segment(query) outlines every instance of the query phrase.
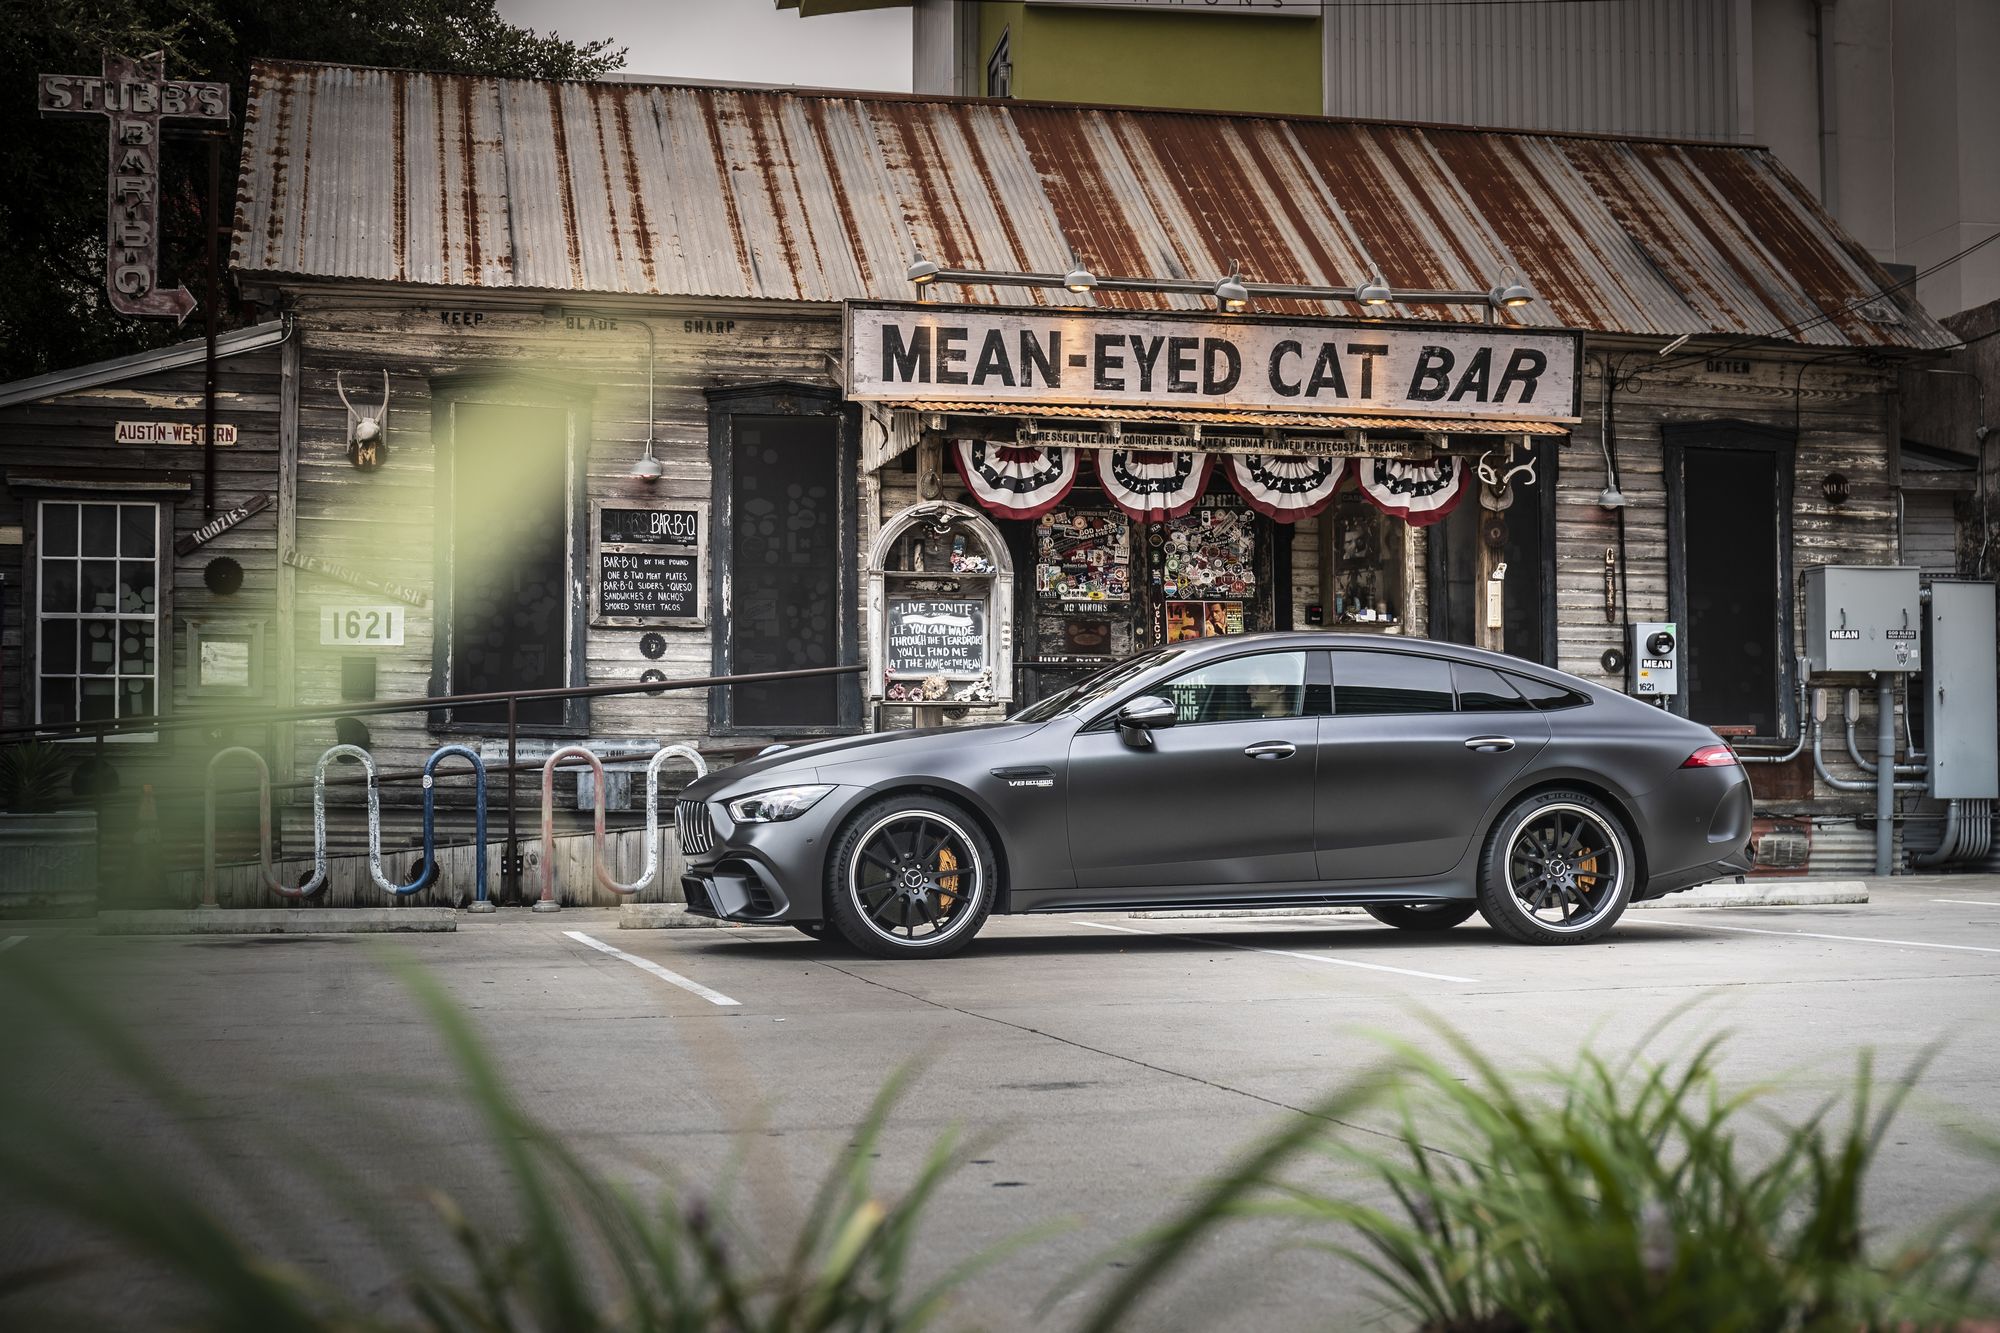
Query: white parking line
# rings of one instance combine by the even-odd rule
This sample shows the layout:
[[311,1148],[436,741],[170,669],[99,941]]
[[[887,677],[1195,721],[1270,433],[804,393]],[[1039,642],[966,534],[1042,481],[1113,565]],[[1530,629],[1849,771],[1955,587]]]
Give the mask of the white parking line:
[[11,936],[0,941],[0,954],[16,946],[26,939],[26,936]]
[[701,997],[718,1006],[738,1006],[740,1002],[644,958],[633,955],[601,941],[581,931],[566,930],[565,935],[594,949],[623,960],[668,982]]
[[1860,942],[1896,946],[2000,954],[2000,947],[1975,946],[1819,933],[1800,931],[1787,931],[1712,924],[1677,920],[1671,924],[1689,928],[1790,937],[1798,937],[1850,942]]
[[1164,932],[1083,920],[1079,924],[1112,931],[1161,937],[1197,939],[1202,942],[1240,950],[1315,962],[1462,984],[1479,984],[1477,979],[1320,955],[1236,944],[1210,936],[1181,936]]
[[1992,907],[2000,907],[2000,900],[1966,900],[1951,898],[1934,898],[1930,901],[1941,903],[1946,903]]

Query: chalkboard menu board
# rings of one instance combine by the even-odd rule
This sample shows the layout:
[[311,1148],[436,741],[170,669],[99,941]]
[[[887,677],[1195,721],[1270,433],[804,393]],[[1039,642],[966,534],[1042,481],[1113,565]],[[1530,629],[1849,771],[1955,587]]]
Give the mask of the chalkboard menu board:
[[977,677],[987,669],[986,632],[986,606],[983,599],[955,600],[891,598],[887,605],[887,673],[893,676],[918,677],[937,675],[948,677]]
[[691,619],[699,616],[699,557],[692,554],[601,551],[599,558],[599,611],[602,616],[647,619]]
[[628,508],[605,505],[599,512],[599,540],[604,545],[699,546],[702,536],[702,513],[699,507]]
[[708,504],[696,501],[660,506],[598,501],[590,540],[596,578],[594,623],[610,626],[699,626],[706,623],[705,568]]

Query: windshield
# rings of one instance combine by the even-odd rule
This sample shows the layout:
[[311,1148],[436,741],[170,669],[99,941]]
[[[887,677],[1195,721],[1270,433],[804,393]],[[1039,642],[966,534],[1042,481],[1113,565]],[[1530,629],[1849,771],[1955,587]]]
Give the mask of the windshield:
[[1071,714],[1086,708],[1119,688],[1137,675],[1182,654],[1183,649],[1170,647],[1150,650],[1110,665],[1058,693],[1041,700],[1013,716],[1011,721],[1036,723]]

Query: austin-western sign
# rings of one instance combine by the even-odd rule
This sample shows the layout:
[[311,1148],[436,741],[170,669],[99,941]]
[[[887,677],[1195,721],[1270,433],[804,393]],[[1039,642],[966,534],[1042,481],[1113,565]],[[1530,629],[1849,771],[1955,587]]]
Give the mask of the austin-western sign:
[[164,75],[164,55],[158,53],[138,59],[105,55],[102,75],[38,75],[38,106],[43,115],[106,118],[110,121],[106,279],[110,303],[119,313],[184,320],[196,303],[186,288],[160,289],[157,283],[161,132],[163,119],[229,122],[229,85],[217,82],[168,81]]
[[858,400],[1084,404],[1112,409],[1139,406],[1494,419],[1580,420],[1581,334],[1512,328],[1343,322],[1300,323],[1250,317],[1212,318],[1014,310],[962,306],[849,304],[847,312],[848,397]]

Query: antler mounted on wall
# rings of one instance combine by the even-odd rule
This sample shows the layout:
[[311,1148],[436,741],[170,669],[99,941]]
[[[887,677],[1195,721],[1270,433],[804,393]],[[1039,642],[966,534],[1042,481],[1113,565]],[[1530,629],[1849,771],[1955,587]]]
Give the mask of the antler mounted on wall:
[[373,415],[363,415],[350,401],[345,391],[342,373],[336,373],[336,388],[349,417],[348,450],[350,462],[356,469],[373,470],[381,466],[387,457],[386,438],[387,414],[390,398],[389,372],[385,369],[383,373],[383,391],[381,403]]

